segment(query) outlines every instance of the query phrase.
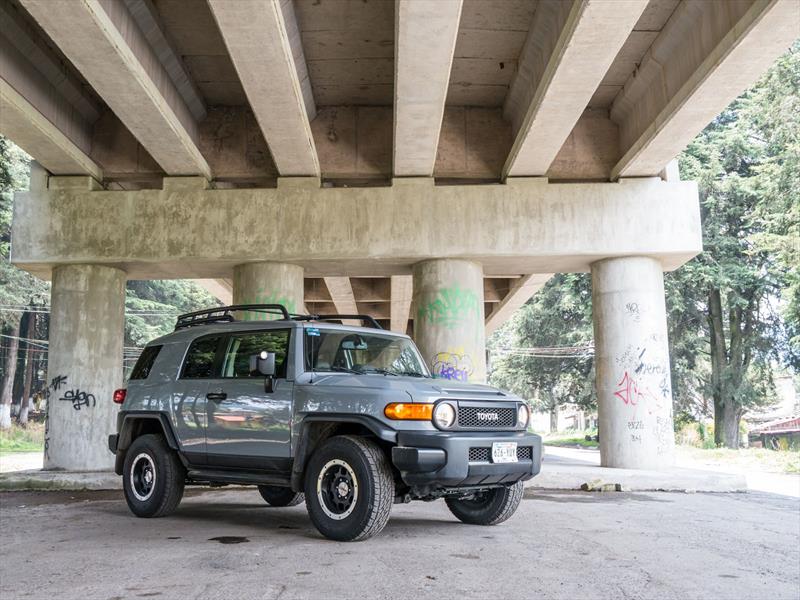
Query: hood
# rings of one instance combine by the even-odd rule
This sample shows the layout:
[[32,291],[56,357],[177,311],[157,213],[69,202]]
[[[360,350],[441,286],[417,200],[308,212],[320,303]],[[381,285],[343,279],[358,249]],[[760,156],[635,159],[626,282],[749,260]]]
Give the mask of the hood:
[[356,388],[361,390],[372,389],[386,391],[405,392],[410,395],[414,402],[428,402],[435,398],[448,397],[455,399],[477,399],[490,401],[494,400],[505,401],[518,399],[515,395],[487,385],[459,382],[450,380],[376,374],[322,373],[313,374],[313,386],[345,387]]

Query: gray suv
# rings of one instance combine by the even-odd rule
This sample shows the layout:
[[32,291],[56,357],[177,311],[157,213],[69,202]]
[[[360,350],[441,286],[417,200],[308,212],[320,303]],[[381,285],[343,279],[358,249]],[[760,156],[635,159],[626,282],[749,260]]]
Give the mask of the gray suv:
[[[539,473],[542,453],[540,436],[528,433],[529,409],[522,399],[491,387],[432,378],[410,337],[385,331],[370,317],[290,315],[282,305],[239,305],[180,315],[174,332],[148,343],[133,370],[126,389],[116,390],[114,400],[121,405],[116,434],[109,437],[109,448],[116,456],[115,472],[123,477],[124,494],[131,511],[139,517],[163,517],[176,509],[186,485],[256,485],[269,506],[293,506],[305,501],[311,521],[325,537],[343,541],[364,539],[383,530],[393,503],[443,498],[455,517],[469,524],[492,525],[507,520],[520,505],[524,482]],[[345,326],[334,321],[358,319],[370,327]],[[245,313],[245,320],[236,320],[233,315]]]

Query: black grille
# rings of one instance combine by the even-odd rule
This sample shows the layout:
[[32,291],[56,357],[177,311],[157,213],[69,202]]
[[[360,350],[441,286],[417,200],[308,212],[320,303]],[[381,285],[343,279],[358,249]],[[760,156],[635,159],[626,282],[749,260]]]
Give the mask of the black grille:
[[524,460],[532,460],[532,447],[517,447],[517,459],[521,461]]
[[[471,447],[469,450],[469,462],[490,462],[491,448],[487,447]],[[525,460],[526,461],[532,460],[532,447],[526,446],[528,447],[517,447],[517,460],[521,461]]]
[[506,428],[515,426],[516,422],[516,409],[509,407],[480,407],[460,406],[458,413],[458,425],[463,428],[478,428],[483,429]]
[[488,462],[490,455],[490,448],[484,447],[473,447],[469,449],[469,462]]

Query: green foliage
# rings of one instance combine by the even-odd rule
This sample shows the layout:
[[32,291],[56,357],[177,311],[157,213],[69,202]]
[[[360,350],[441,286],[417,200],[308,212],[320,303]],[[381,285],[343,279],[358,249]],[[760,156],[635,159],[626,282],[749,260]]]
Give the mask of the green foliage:
[[11,429],[0,431],[0,453],[17,452],[41,452],[44,448],[44,424],[29,422],[25,428],[13,423]]
[[[40,302],[49,297],[49,285],[24,271],[15,267],[8,262],[11,248],[11,225],[13,209],[14,192],[27,189],[30,158],[24,152],[5,137],[0,136],[0,307],[13,307],[26,306],[33,300]],[[0,327],[5,328],[18,321],[21,313],[11,310],[0,308]]]
[[172,331],[178,314],[219,305],[218,301],[200,286],[188,280],[132,280],[127,282],[125,337],[125,346],[141,347],[151,340]]
[[[491,382],[495,385],[510,390],[531,401],[533,408],[541,410],[551,410],[560,405],[571,403],[586,407],[593,405],[593,386],[594,382],[593,363],[591,357],[579,352],[559,356],[560,350],[550,351],[545,349],[568,346],[579,347],[588,345],[592,342],[591,290],[590,277],[584,274],[560,274],[555,276],[530,300],[518,311],[508,324],[494,335],[489,343],[494,358]],[[520,348],[539,348],[534,356],[512,351]]]
[[[677,411],[684,410],[717,416],[717,442],[736,445],[739,418],[747,410],[773,402],[772,366],[781,360],[798,365],[798,265],[800,257],[800,108],[800,44],[782,58],[755,87],[736,100],[695,139],[679,159],[682,178],[697,181],[699,187],[705,251],[666,279],[674,393]],[[778,308],[781,296],[784,300],[784,321]]]

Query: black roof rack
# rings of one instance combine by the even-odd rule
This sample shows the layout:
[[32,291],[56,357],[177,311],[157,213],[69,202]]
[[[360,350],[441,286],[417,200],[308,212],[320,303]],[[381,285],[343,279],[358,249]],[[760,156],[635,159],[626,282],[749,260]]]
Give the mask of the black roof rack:
[[216,307],[179,315],[176,322],[175,330],[198,325],[205,324],[227,322],[232,322],[237,321],[231,313],[243,311],[280,315],[282,320],[290,320],[290,316],[286,308],[280,304],[247,304],[245,305],[236,305]]
[[215,307],[184,314],[178,316],[175,327],[176,330],[198,325],[217,323],[233,322],[237,320],[232,313],[245,311],[279,315],[281,320],[312,321],[326,321],[359,320],[366,326],[378,329],[382,329],[379,323],[372,317],[368,315],[310,315],[290,314],[282,304],[247,304],[245,305],[236,305]]
[[340,314],[338,315],[300,315],[293,317],[295,320],[312,321],[330,321],[353,320],[359,320],[366,326],[376,329],[383,329],[381,325],[373,317],[368,315],[348,314]]

